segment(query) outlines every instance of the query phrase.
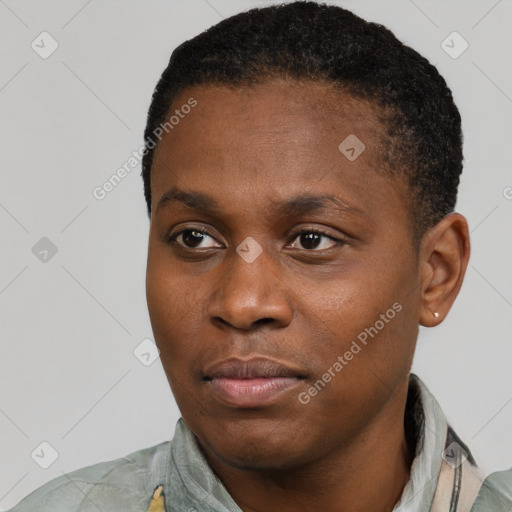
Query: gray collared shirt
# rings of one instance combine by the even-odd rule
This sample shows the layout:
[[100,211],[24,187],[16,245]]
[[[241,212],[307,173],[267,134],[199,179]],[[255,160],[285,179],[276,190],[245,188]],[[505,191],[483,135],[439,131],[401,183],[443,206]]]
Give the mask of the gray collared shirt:
[[[146,512],[156,486],[163,485],[166,512],[242,512],[223,485],[210,468],[201,451],[194,436],[181,418],[172,440],[130,454],[118,459],[83,468],[50,481],[24,498],[11,512]],[[465,510],[473,512],[512,512],[512,469],[492,474],[483,482],[469,450],[448,425],[440,406],[418,377],[411,374],[409,392],[414,397],[406,414],[411,415],[413,427],[416,431],[416,453],[411,470],[411,476],[392,512],[461,512]],[[468,503],[479,493],[472,508]]]

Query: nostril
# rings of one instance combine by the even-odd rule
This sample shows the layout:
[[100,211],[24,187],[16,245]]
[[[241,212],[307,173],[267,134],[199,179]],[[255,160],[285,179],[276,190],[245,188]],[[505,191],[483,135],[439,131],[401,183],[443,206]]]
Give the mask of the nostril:
[[231,324],[220,316],[216,316],[212,318],[212,322],[215,324],[219,324],[231,326]]
[[[246,328],[248,329],[252,329],[269,324],[275,321],[275,319],[271,317],[265,317],[257,320],[251,323],[252,324]],[[235,327],[230,322],[220,316],[212,317],[211,321],[215,324],[219,326],[226,326]]]
[[267,318],[262,318],[254,322],[256,326],[257,325],[265,325],[274,321],[274,319],[269,317],[265,317]]

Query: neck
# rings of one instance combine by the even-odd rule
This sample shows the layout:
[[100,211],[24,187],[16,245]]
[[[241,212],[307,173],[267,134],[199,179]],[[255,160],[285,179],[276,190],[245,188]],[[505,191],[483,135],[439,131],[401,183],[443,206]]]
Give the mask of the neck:
[[399,499],[409,476],[413,457],[407,443],[404,427],[404,413],[407,388],[393,402],[391,410],[381,415],[347,446],[342,446],[325,457],[292,469],[282,470],[241,470],[226,464],[207,448],[203,447],[207,460],[234,500],[244,512],[261,512],[271,510],[283,512],[311,512],[320,510],[327,512],[391,512]]

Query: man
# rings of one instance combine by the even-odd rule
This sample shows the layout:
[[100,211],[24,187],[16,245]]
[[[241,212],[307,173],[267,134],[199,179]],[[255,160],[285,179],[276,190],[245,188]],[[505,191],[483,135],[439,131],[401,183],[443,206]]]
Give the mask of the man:
[[470,253],[467,221],[454,210],[462,164],[460,116],[445,81],[424,58],[402,44],[384,27],[364,21],[342,8],[297,1],[286,5],[253,10],[227,19],[176,49],[156,88],[148,116],[143,174],[150,226],[147,274],[148,308],[162,363],[181,413],[173,440],[119,459],[79,470],[50,482],[24,499],[13,511],[202,511],[447,512],[512,511],[512,471],[498,473],[484,479],[468,448],[448,424],[438,404],[418,377],[410,374],[419,325],[436,326],[446,317],[461,287]]

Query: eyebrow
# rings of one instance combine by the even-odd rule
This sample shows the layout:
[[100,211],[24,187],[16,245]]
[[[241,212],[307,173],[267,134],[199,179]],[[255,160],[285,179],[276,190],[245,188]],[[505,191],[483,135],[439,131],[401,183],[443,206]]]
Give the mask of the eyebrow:
[[[304,194],[290,199],[274,202],[274,209],[283,216],[287,216],[292,217],[328,209],[333,206],[337,209],[347,213],[357,214],[362,214],[361,210],[347,204],[337,197],[329,194],[325,195]],[[156,214],[165,206],[173,202],[179,202],[192,209],[198,210],[217,215],[221,213],[222,209],[217,201],[210,196],[202,193],[182,190],[177,187],[173,187],[162,196],[157,205]]]

